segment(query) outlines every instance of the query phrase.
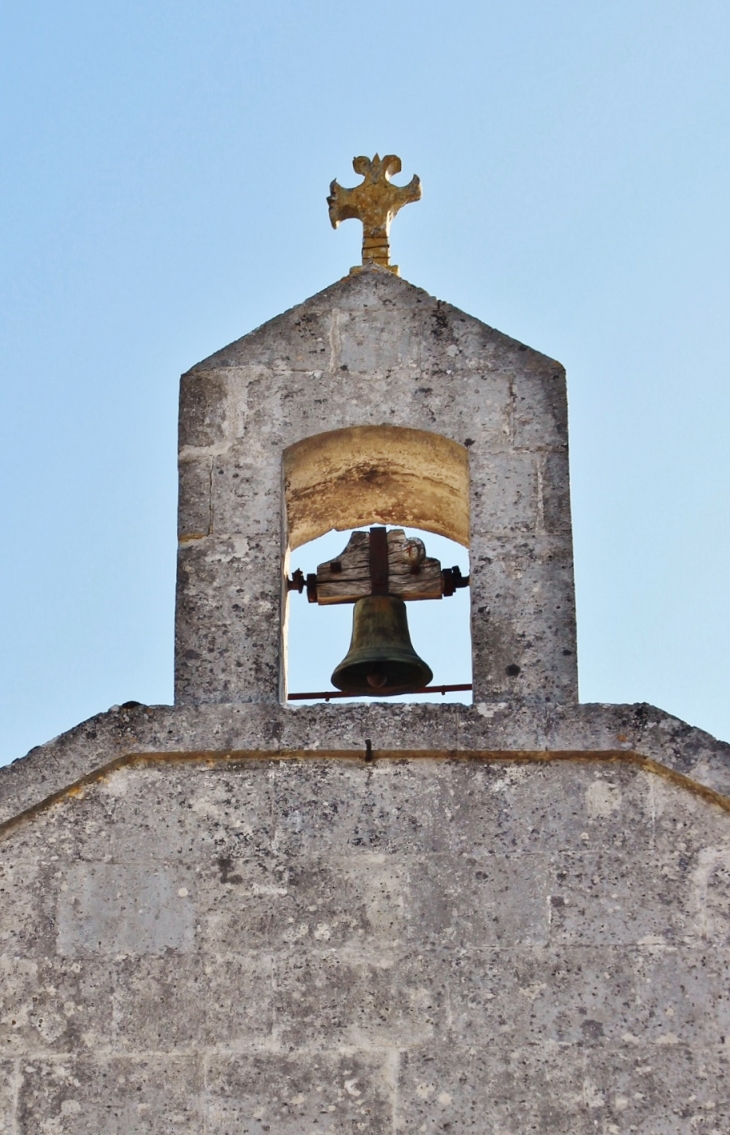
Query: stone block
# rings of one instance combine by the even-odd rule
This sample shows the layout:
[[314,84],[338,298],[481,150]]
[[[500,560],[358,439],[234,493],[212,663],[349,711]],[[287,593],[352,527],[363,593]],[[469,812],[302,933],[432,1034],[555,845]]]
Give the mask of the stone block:
[[214,869],[202,875],[199,886],[198,916],[201,948],[214,952],[288,948],[298,943],[302,947],[391,948],[402,939],[405,898],[404,868],[381,854],[364,854],[350,857],[338,855],[337,860],[287,856],[254,860],[219,858]]
[[631,1045],[654,1045],[661,1049],[684,1045],[700,1050],[714,1047],[720,1052],[727,1036],[730,1017],[727,1010],[730,997],[730,981],[727,950],[706,946],[682,946],[665,948],[649,945],[640,948],[633,957],[636,987],[636,1000],[625,1020],[626,1031],[621,1038]]
[[112,985],[108,962],[94,958],[78,960],[49,957],[33,958],[2,955],[0,959],[0,1047],[4,1055],[63,1052],[108,1052],[113,1048]]
[[423,340],[420,313],[407,308],[402,312],[395,312],[387,307],[377,307],[353,312],[334,310],[331,335],[335,346],[332,369],[372,374],[382,374],[408,364],[415,364],[418,369],[421,362],[421,347]]
[[[257,429],[268,449],[285,446],[327,430],[367,425],[389,425],[420,429],[451,438],[462,444],[473,443],[491,451],[504,451],[508,447],[510,395],[508,382],[497,377],[487,385],[478,376],[468,373],[445,378],[410,364],[378,372],[345,370],[291,379],[281,397],[281,412],[274,417],[275,424],[272,430],[272,406],[266,402],[267,388],[261,392],[261,401],[249,417],[246,454],[248,461]],[[265,451],[259,441],[259,452]]]
[[612,948],[544,947],[511,946],[488,950],[452,951],[439,959],[449,998],[451,1030],[457,1044],[504,1050],[523,1045],[575,1045],[586,1049],[603,1043],[606,1037],[619,1041],[635,1020],[636,978],[625,952]]
[[301,304],[276,317],[197,364],[188,374],[193,378],[206,373],[223,374],[230,370],[253,365],[271,368],[278,371],[311,369],[327,363],[330,356],[330,337],[331,311],[324,298],[327,293],[321,293],[314,303]]
[[446,1010],[443,982],[428,956],[415,952],[404,955],[397,951],[367,951],[367,945],[363,951],[295,949],[274,958],[276,1034],[280,1044],[287,1050],[346,1048],[362,1049],[399,1048],[422,1043],[443,1032]]
[[424,346],[424,356],[429,362],[443,370],[463,368],[469,364],[473,366],[485,363],[494,369],[495,357],[509,356],[514,342],[486,325],[471,318],[450,304],[431,297],[421,308],[423,322],[420,331]]
[[176,624],[176,700],[216,701],[278,700],[280,632],[279,615],[281,584],[278,566],[254,540],[203,540],[179,549]]
[[497,945],[541,944],[547,940],[549,875],[547,860],[539,854],[522,855],[455,856],[433,855],[411,862],[409,871],[411,898],[408,910],[408,941],[421,947],[448,946],[459,949]]
[[191,371],[182,376],[180,390],[179,441],[180,449],[188,447],[197,449],[218,448],[228,440],[228,386],[226,373]]
[[410,371],[406,382],[394,390],[385,382],[381,394],[381,419],[384,405],[394,407],[394,425],[412,425],[447,436],[473,450],[493,454],[507,454],[510,450],[511,389],[508,376],[484,368],[476,369],[460,365],[459,360],[448,359],[448,368],[427,356],[416,371]]
[[713,848],[719,854],[730,846],[730,825],[727,812],[718,806],[660,776],[654,775],[649,778],[652,811],[654,818],[654,840],[656,849],[663,852],[680,852],[690,857],[698,855],[705,848]]
[[192,1052],[220,1049],[238,1051],[265,1044],[273,1030],[273,986],[271,960],[265,955],[238,956],[211,952],[185,956],[129,957],[116,961],[113,966],[116,1052]]
[[210,1060],[207,1078],[205,1129],[207,1135],[274,1135],[297,1135],[310,1130],[326,1135],[380,1135],[391,1128],[394,1087],[391,1069],[384,1054],[353,1051],[349,1053],[274,1054],[270,1053],[234,1057],[215,1057]]
[[540,525],[544,532],[556,535],[560,534],[564,535],[568,552],[572,547],[572,527],[570,497],[570,479],[568,453],[566,448],[558,452],[542,452],[537,463]]
[[421,1132],[425,1135],[438,1135],[442,1132],[477,1132],[481,1135],[521,1135],[525,1132],[595,1135],[595,1113],[586,1097],[583,1053],[578,1049],[562,1049],[555,1045],[518,1049],[511,1048],[482,1050],[472,1047],[433,1045],[406,1052],[402,1057],[395,1130],[399,1133]]
[[[178,624],[176,659],[175,696],[177,704],[193,704],[267,702],[271,705],[278,704],[279,688],[279,671],[277,653],[273,638],[268,641],[266,653],[250,650],[242,628],[227,622],[205,622],[205,629],[192,633],[190,624]],[[186,611],[200,612],[206,604],[183,601],[182,605]],[[271,605],[262,599],[261,605],[265,615]]]
[[727,1050],[723,1048],[694,1049],[681,1044],[661,1046],[647,1051],[641,1046],[608,1047],[592,1054],[586,1077],[593,1100],[593,1115],[607,1133],[623,1135],[636,1132],[640,1135],[685,1135],[689,1132],[700,1131],[709,1135],[723,1135],[730,1127],[730,1080]]
[[[490,764],[474,771],[474,794],[462,797],[461,814],[476,809],[479,800],[490,796],[499,810],[500,823],[494,846],[495,850],[583,852],[587,847],[618,848],[638,852],[653,849],[655,842],[655,827],[651,795],[652,776],[632,767],[576,760],[541,763]],[[476,816],[471,824],[462,825],[467,832],[477,821]]]
[[[460,713],[463,707],[457,704],[419,705],[413,703],[369,702],[321,703],[307,706],[292,702],[281,708],[277,716],[269,718],[267,731],[264,722],[257,730],[257,736],[275,729],[275,744],[283,750],[298,751],[307,750],[311,753],[334,751],[352,751],[352,767],[367,773],[371,765],[364,762],[366,738],[371,739],[375,756],[373,767],[382,768],[389,759],[398,759],[405,751],[437,749],[444,752],[457,749]],[[307,756],[308,763],[314,756]]]
[[187,885],[187,875],[174,866],[97,863],[86,863],[68,867],[58,890],[58,953],[64,956],[81,958],[100,954],[109,956],[124,952],[138,955],[163,953],[169,951],[184,953],[192,951],[194,936],[194,912]]
[[15,1123],[15,1094],[16,1082],[19,1075],[15,1062],[3,1059],[0,1063],[0,1135],[16,1135],[17,1131]]
[[36,1135],[47,1132],[57,1135],[201,1135],[201,1076],[198,1058],[82,1058],[68,1056],[51,1059],[32,1058],[21,1063],[22,1078],[17,1107],[17,1135]]
[[[74,834],[72,825],[65,823],[56,812],[60,810],[56,805],[39,809],[32,824],[21,823],[13,826],[0,841],[0,888],[5,887],[4,891],[0,890],[0,904],[11,910],[14,897],[19,897],[22,903],[33,894],[37,886],[38,897],[42,897],[47,870],[54,871],[59,859],[72,855],[74,846]],[[48,794],[41,781],[37,786],[38,795],[41,800]],[[60,808],[68,807],[69,800],[65,799]],[[80,794],[73,799],[75,804],[79,798]]]
[[[164,863],[184,863],[187,868],[201,864],[208,868],[220,857],[267,852],[271,842],[271,802],[273,793],[269,765],[258,761],[222,762],[211,766],[202,761],[179,767],[168,764],[143,763],[115,770],[97,784],[88,787],[83,798],[68,802],[75,813],[73,825],[55,825],[71,834],[67,857],[92,862],[107,859],[119,864],[158,865]],[[188,873],[179,885],[193,886]]]
[[488,540],[496,535],[512,535],[522,533],[535,533],[539,528],[538,462],[532,454],[513,450],[495,456],[476,444],[470,448],[470,481],[472,540],[476,533]]
[[474,702],[496,697],[508,701],[531,699],[548,702],[570,702],[577,697],[577,673],[573,565],[561,542],[549,537],[525,537],[501,541],[499,545],[488,537],[477,534],[473,538],[470,556]]
[[210,535],[212,526],[211,497],[212,459],[207,457],[202,459],[181,461],[179,465],[178,538],[182,540],[199,539]]
[[[692,930],[704,940],[719,946],[730,946],[730,847],[703,847],[695,858],[692,879],[691,911],[694,916]],[[687,862],[687,857],[681,854],[679,858],[684,867]]]
[[[230,457],[213,461],[211,471],[211,525],[213,533],[228,540],[237,537],[244,538],[233,542],[232,552],[236,560],[241,560],[243,570],[249,547],[263,542],[266,547],[266,537],[274,536],[274,551],[265,576],[259,576],[256,581],[263,590],[269,577],[278,583],[277,570],[280,556],[279,547],[280,519],[282,498],[281,483],[281,469],[270,462],[264,466]],[[211,582],[219,582],[215,574]]]
[[638,857],[629,850],[586,850],[584,854],[566,853],[555,857],[550,904],[551,913],[550,942],[590,945],[632,944],[677,945],[694,931],[694,893],[691,876],[692,865],[682,856],[643,854]]
[[0,953],[7,956],[34,958],[53,955],[55,942],[55,924],[53,870],[26,859],[15,859],[8,857],[0,866],[0,906],[2,913],[0,924]]
[[486,1047],[552,1043],[592,1049],[611,1044],[646,1051],[683,1044],[697,1048],[722,1044],[724,1023],[718,1011],[717,994],[727,985],[721,971],[726,958],[713,959],[707,952],[687,947],[664,949],[652,945],[630,949],[614,946],[552,946],[548,947],[458,951],[443,954],[434,970],[443,974],[450,1010],[450,1028],[458,1043]]
[[[334,841],[351,854],[398,853],[418,853],[441,847],[448,835],[443,826],[443,793],[436,769],[381,758],[369,765],[358,762],[281,762],[277,769],[275,782],[276,816],[275,845],[280,854],[312,854],[323,858]],[[373,744],[377,745],[377,730],[366,730],[373,735]]]
[[390,819],[389,849],[417,858],[431,854],[452,855],[458,860],[465,856],[476,859],[497,854],[508,854],[522,849],[514,808],[510,806],[509,793],[505,791],[506,785],[515,783],[520,776],[530,776],[535,770],[465,756],[435,761],[403,762],[380,766],[384,810]]
[[[477,697],[472,705],[462,705],[459,710],[459,750],[465,757],[485,751],[493,753],[535,752],[541,750],[562,749],[566,731],[556,727],[553,713],[559,716],[562,706],[548,707],[532,701],[509,702],[503,697],[496,696],[487,698]],[[556,743],[556,732],[559,738]]]
[[243,953],[275,948],[280,944],[274,931],[276,925],[282,932],[290,929],[287,916],[281,909],[288,892],[285,864],[266,858],[247,860],[222,855],[201,873],[198,886],[197,921],[201,950],[217,955],[226,952]]
[[[208,618],[215,611],[239,624],[239,634],[244,635],[247,626],[242,620],[243,607],[249,604],[248,619],[260,620],[268,614],[269,622],[275,622],[270,615],[278,613],[281,580],[276,566],[272,567],[267,557],[267,542],[252,535],[209,539],[186,544],[180,548],[178,557],[179,575],[178,588],[184,605],[181,615],[188,617]],[[270,609],[275,598],[277,605],[276,613]],[[188,606],[195,604],[196,611],[190,610]]]
[[543,360],[543,366],[516,368],[513,374],[513,440],[517,447],[533,450],[538,449],[566,450],[568,440],[567,401],[565,372],[561,365],[551,360]]

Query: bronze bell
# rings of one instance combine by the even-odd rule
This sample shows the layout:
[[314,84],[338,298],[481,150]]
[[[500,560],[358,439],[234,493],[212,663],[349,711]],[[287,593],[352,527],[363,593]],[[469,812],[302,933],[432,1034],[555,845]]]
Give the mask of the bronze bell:
[[430,682],[433,676],[431,669],[414,651],[409,634],[405,601],[390,595],[370,595],[357,600],[354,608],[352,637],[348,653],[332,674],[333,686],[350,695],[389,696],[419,691]]

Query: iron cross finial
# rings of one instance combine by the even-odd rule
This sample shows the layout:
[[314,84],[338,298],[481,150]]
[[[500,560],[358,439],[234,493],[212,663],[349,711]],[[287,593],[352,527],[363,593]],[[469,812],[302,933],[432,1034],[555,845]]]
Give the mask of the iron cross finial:
[[[420,180],[415,174],[407,186],[401,187],[393,184],[389,177],[400,172],[402,167],[401,159],[395,155],[386,155],[382,160],[377,153],[372,160],[364,156],[353,158],[353,169],[365,179],[355,188],[342,188],[335,179],[331,184],[328,200],[330,220],[334,229],[345,219],[359,219],[363,225],[362,266],[375,265],[399,274],[398,267],[389,263],[389,230],[392,219],[403,205],[419,200],[422,195]],[[352,268],[351,272],[360,272],[362,268]]]

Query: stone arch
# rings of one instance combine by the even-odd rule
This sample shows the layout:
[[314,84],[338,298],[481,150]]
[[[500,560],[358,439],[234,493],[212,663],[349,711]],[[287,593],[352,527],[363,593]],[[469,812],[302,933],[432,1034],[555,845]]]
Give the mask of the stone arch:
[[441,435],[427,431],[389,425],[370,425],[344,428],[307,437],[288,447],[283,454],[285,533],[287,550],[293,550],[333,529],[345,531],[372,523],[401,524],[437,533],[469,547],[469,492],[468,451],[464,446]]

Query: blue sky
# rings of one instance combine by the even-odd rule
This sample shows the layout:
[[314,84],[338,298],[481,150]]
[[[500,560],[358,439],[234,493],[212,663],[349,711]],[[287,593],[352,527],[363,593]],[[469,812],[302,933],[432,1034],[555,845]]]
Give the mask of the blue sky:
[[9,760],[112,703],[171,701],[177,379],[194,362],[340,277],[358,259],[359,225],[330,230],[324,198],[331,178],[353,185],[352,155],[396,152],[424,184],[424,200],[402,212],[393,227],[394,256],[405,278],[564,363],[568,371],[582,700],[648,701],[730,740],[730,535],[730,378],[727,358],[729,234],[730,7],[726,2],[621,0],[601,6],[573,0],[331,3],[291,1],[8,2],[0,15],[2,153],[2,353],[0,473],[4,490],[0,686],[0,760]]

